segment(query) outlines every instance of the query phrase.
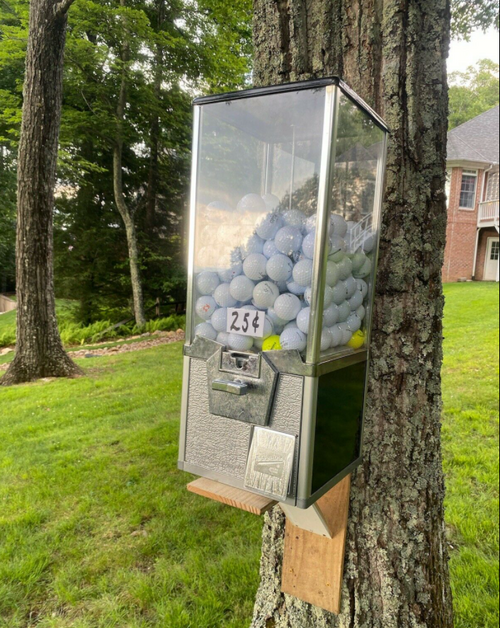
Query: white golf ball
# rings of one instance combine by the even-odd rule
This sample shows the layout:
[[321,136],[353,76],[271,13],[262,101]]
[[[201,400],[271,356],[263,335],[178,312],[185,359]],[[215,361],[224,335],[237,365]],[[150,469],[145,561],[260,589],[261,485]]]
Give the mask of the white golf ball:
[[330,287],[334,287],[340,279],[340,275],[339,270],[336,263],[328,259],[327,265],[326,276],[326,284],[330,286]]
[[195,335],[215,341],[217,337],[217,332],[210,323],[204,322],[195,327]]
[[333,302],[338,305],[339,305],[345,301],[347,292],[346,291],[346,287],[343,281],[339,280],[333,288]]
[[341,345],[343,346],[348,344],[352,338],[352,333],[348,328],[347,322],[343,322],[338,325],[339,328],[342,332],[342,340]]
[[279,296],[279,289],[275,284],[269,281],[264,281],[256,285],[253,292],[253,301],[256,307],[265,309],[273,307],[276,300]]
[[367,277],[371,275],[372,269],[372,264],[371,259],[367,258],[364,264],[361,268],[360,270],[353,272],[354,277],[358,279],[366,278]]
[[293,269],[293,276],[294,282],[301,286],[305,287],[310,286],[312,281],[313,267],[313,261],[309,259],[305,259],[298,262]]
[[332,337],[330,331],[327,327],[326,327],[322,329],[321,340],[321,350],[322,352],[327,350],[331,347],[332,341]]
[[346,288],[346,298],[349,299],[357,292],[358,288],[356,280],[354,277],[350,276],[344,281]]
[[326,285],[325,287],[324,298],[324,308],[326,308],[330,306],[333,302],[334,297],[334,293],[333,288],[329,287],[331,286]]
[[266,204],[260,195],[254,194],[248,194],[240,200],[236,209],[240,212],[256,212],[265,213],[267,210]]
[[310,306],[311,305],[312,295],[312,289],[311,287],[307,287],[304,293],[304,302],[308,305]]
[[229,344],[229,338],[230,334],[224,331],[219,333],[216,340],[219,344],[224,345],[226,348]]
[[283,222],[280,216],[276,213],[271,213],[266,216],[259,224],[256,228],[256,232],[258,236],[264,240],[268,240],[273,239],[276,234],[283,226]]
[[298,329],[288,329],[283,331],[280,337],[280,341],[281,347],[285,350],[295,350],[302,351],[306,349],[307,343],[307,339],[305,335]]
[[305,225],[305,229],[307,233],[311,232],[312,230],[316,228],[317,222],[317,215],[315,214],[306,219]]
[[270,319],[273,323],[275,328],[276,333],[278,333],[278,329],[283,328],[289,321],[283,319],[279,317],[274,308],[269,308],[267,314]]
[[298,296],[300,296],[304,294],[306,289],[305,287],[295,282],[291,282],[287,284],[287,291]]
[[231,263],[230,268],[221,270],[218,271],[218,275],[222,283],[229,283],[237,276],[241,275],[243,271],[243,266],[241,261],[235,261]]
[[352,261],[346,256],[337,264],[341,280],[345,280],[352,275],[353,267]]
[[282,254],[278,254],[273,256],[268,260],[266,268],[267,274],[273,281],[286,281],[290,279],[293,269],[293,264],[289,257]]
[[346,322],[349,317],[351,314],[351,309],[350,304],[346,301],[343,302],[343,303],[338,306],[338,322],[341,323]]
[[331,327],[336,324],[339,320],[339,307],[335,303],[331,303],[329,307],[324,310],[323,319],[323,324],[327,327]]
[[245,275],[242,275],[237,277],[231,282],[230,287],[230,293],[233,298],[244,303],[252,299],[253,293],[255,287],[255,283]]
[[247,351],[251,349],[254,343],[253,338],[233,333],[229,334],[228,344],[231,349],[236,350],[243,351]]
[[210,322],[214,328],[218,332],[226,332],[227,328],[227,308],[223,307],[225,308],[220,308],[215,311],[212,316]]
[[343,331],[337,326],[339,325],[335,325],[330,328],[329,329],[331,337],[331,346],[332,348],[340,346],[342,342],[343,336]]
[[[334,257],[339,254],[344,254],[347,250],[347,246],[343,238],[339,236],[334,234],[331,239],[331,246],[330,257]],[[338,261],[335,258],[334,261]]]
[[263,338],[266,339],[271,336],[275,333],[274,329],[274,325],[270,317],[266,315],[264,325],[264,333]]
[[241,255],[243,260],[247,257],[252,254],[263,254],[264,240],[255,234],[255,235],[250,236],[243,247],[241,247]]
[[265,338],[254,338],[254,348],[255,348],[260,351],[264,350],[263,349],[263,344],[265,340]]
[[366,315],[366,309],[362,304],[356,311],[356,313],[361,320],[362,321],[365,319]]
[[233,298],[230,293],[230,283],[223,283],[218,286],[214,292],[213,298],[220,307],[233,307],[237,304],[237,299]]
[[200,273],[197,277],[196,282],[197,288],[199,293],[203,295],[212,295],[215,290],[220,282],[219,276],[216,272],[205,271]]
[[354,295],[350,298],[348,302],[352,311],[356,311],[363,303],[363,297],[361,292],[360,291],[356,291]]
[[279,252],[275,245],[274,240],[269,240],[265,242],[263,249],[263,254],[267,257],[265,258],[269,259],[273,256],[279,254]]
[[210,319],[217,308],[217,304],[215,300],[210,296],[203,296],[198,299],[196,303],[195,310],[196,314],[202,319],[206,321]]
[[316,233],[315,228],[305,236],[303,240],[302,247],[302,251],[305,256],[310,259],[314,258],[315,243],[316,237]]
[[360,270],[366,261],[367,257],[366,256],[363,252],[358,252],[353,255],[351,259],[353,272],[358,271]]
[[358,317],[356,313],[352,313],[349,317],[346,322],[348,327],[348,330],[353,333],[357,332],[361,329],[362,323],[361,319]]
[[297,329],[298,327],[297,323],[294,321],[288,323],[284,326],[284,330],[289,329]]
[[310,307],[306,307],[299,312],[297,316],[296,322],[298,329],[307,335],[309,333],[310,315],[311,309]]
[[295,227],[302,231],[305,225],[306,219],[305,215],[299,210],[295,209],[291,209],[286,211],[282,215],[283,221],[285,225]]
[[368,284],[362,279],[357,279],[357,283],[358,289],[362,294],[364,299],[367,297],[369,290]]
[[288,292],[288,285],[287,281],[277,281],[276,284],[281,294]]
[[331,221],[333,228],[334,234],[344,238],[347,233],[348,227],[346,220],[342,216],[333,213],[331,216]]
[[279,251],[285,255],[291,255],[300,250],[303,238],[301,232],[297,227],[287,226],[278,231],[275,237],[275,244]]
[[266,194],[262,197],[264,201],[268,210],[270,211],[274,211],[275,210],[279,207],[280,203],[280,199],[275,195],[270,193]]
[[365,253],[370,253],[374,250],[376,243],[376,236],[375,234],[371,234],[365,239],[363,243],[362,248]]
[[274,309],[279,318],[288,322],[294,320],[302,309],[300,300],[297,296],[290,293],[285,293],[278,297],[274,305]]
[[266,272],[267,258],[262,254],[257,253],[253,253],[248,256],[245,260],[243,264],[243,270],[245,275],[252,280],[256,281],[260,281],[266,277]]

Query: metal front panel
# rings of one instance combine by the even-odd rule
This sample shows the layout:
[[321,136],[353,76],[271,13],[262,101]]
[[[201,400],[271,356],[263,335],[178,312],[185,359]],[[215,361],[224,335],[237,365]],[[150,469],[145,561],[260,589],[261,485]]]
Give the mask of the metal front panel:
[[[185,457],[182,461],[187,469],[196,469],[196,473],[239,487],[243,486],[253,426],[251,424],[211,414],[209,408],[209,392],[206,361],[186,357],[190,362],[188,392],[189,403],[187,411]],[[291,375],[280,375],[268,427],[273,430],[295,436],[299,441],[301,421],[303,389],[303,378]],[[298,444],[297,444],[290,495],[295,497],[297,486],[298,456]],[[249,394],[246,399],[252,399]]]

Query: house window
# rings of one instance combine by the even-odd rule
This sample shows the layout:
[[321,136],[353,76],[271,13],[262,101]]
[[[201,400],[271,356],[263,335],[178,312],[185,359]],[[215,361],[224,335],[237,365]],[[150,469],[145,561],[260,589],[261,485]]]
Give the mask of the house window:
[[500,196],[499,191],[499,173],[498,172],[494,173],[489,173],[485,201],[494,201],[499,200]]
[[490,260],[493,261],[498,261],[500,257],[500,243],[498,240],[492,242]]
[[475,209],[476,194],[477,186],[477,177],[478,179],[477,171],[464,170],[462,174],[462,181],[460,197],[460,208],[465,209]]

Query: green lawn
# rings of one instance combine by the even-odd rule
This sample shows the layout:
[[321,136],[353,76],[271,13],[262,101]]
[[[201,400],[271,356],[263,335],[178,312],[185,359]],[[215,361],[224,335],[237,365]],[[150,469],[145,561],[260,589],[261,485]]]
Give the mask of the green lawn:
[[[261,519],[193,496],[185,491],[186,475],[176,470],[181,377],[181,345],[173,344],[146,351],[81,361],[89,377],[70,381],[44,382],[0,391],[0,626],[11,628],[243,628],[248,625],[258,580]],[[445,461],[448,480],[448,521],[453,549],[452,567],[457,613],[457,628],[492,628],[498,626],[498,389],[498,289],[497,285],[447,285],[445,388]]]
[[445,353],[443,380],[445,410],[444,431],[445,467],[448,488],[447,513],[451,542],[455,549],[452,555],[453,584],[457,617],[456,628],[492,628],[498,625],[498,533],[499,517],[498,480],[499,466],[498,443],[498,388],[499,374],[498,359],[499,337],[499,292],[497,284],[453,284],[446,286]]

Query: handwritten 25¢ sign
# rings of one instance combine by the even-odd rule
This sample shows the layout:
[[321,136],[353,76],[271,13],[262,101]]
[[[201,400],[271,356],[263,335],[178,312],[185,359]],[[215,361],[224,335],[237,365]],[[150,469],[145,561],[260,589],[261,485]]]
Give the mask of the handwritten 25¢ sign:
[[244,309],[228,308],[227,325],[227,332],[232,333],[260,338],[263,338],[264,334],[265,320],[265,312],[261,311],[248,310]]

